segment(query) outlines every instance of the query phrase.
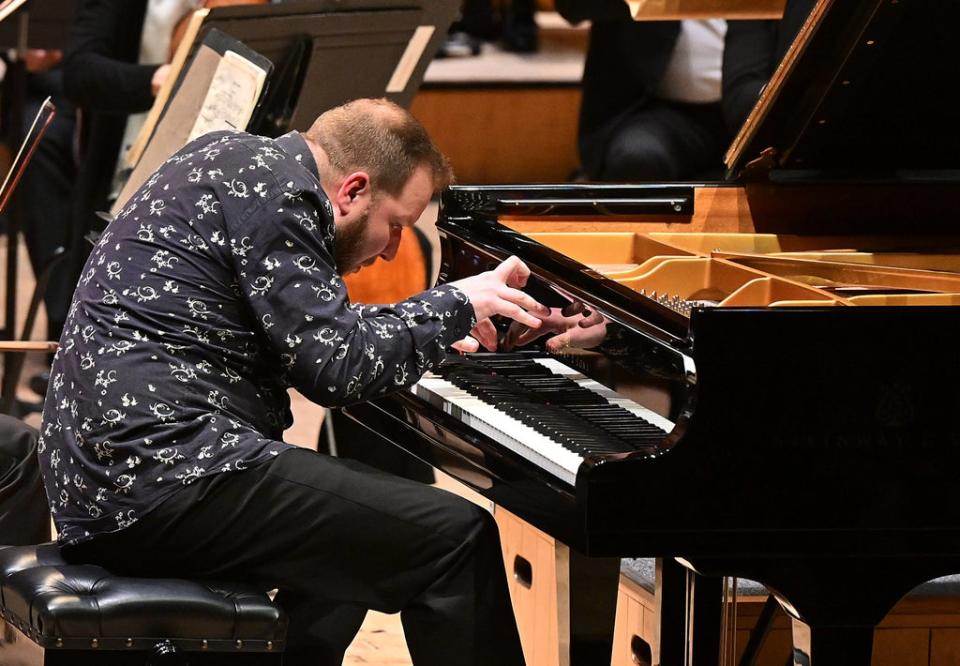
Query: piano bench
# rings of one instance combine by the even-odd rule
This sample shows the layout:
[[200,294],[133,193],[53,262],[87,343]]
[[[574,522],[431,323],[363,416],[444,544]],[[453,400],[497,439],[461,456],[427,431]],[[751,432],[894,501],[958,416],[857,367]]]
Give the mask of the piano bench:
[[281,664],[287,623],[286,615],[263,591],[247,585],[188,580],[120,577],[96,565],[74,565],[63,561],[56,543],[36,546],[0,547],[0,611],[7,626],[0,641],[0,663],[82,666],[83,665],[190,664],[194,666],[218,664],[256,665]]

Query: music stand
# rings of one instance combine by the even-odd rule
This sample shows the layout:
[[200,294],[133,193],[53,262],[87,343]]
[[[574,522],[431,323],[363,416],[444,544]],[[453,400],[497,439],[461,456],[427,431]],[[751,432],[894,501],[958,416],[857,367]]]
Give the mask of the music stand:
[[167,114],[178,106],[181,116],[186,106],[180,95],[197,93],[185,83],[203,44],[209,44],[212,36],[224,44],[219,53],[229,48],[265,64],[260,66],[269,73],[263,96],[247,126],[237,128],[268,136],[277,136],[291,129],[307,129],[321,112],[359,97],[386,97],[403,106],[409,106],[430,60],[440,45],[457,11],[456,0],[305,0],[277,4],[224,7],[205,10],[201,26],[189,28],[189,49],[174,58],[190,64],[179,69],[169,97],[159,96],[162,112],[153,109],[145,131],[152,133],[138,138],[132,153],[133,174],[110,211],[114,216],[148,175],[183,144],[179,141],[171,150],[169,133],[158,132]]
[[244,130],[267,136],[278,136],[291,129],[307,129],[321,112],[359,97],[386,97],[403,106],[409,106],[430,60],[441,44],[457,10],[456,0],[305,0],[277,4],[224,7],[198,11],[189,26],[185,43],[174,56],[174,63],[187,63],[177,71],[169,93],[162,90],[145,126],[131,151],[132,175],[109,213],[115,215],[151,171],[183,144],[159,129],[176,106],[179,116],[200,104],[185,104],[181,96],[198,94],[186,81],[204,44],[222,43],[221,54],[228,48],[257,63],[268,75],[261,100]]
[[17,49],[21,51],[28,48],[45,49],[63,49],[68,42],[70,28],[72,24],[76,5],[75,0],[44,0],[40,2],[28,2],[0,23],[0,47]]
[[297,0],[276,4],[212,8],[194,44],[200,43],[207,31],[215,28],[239,40],[271,61],[275,67],[261,113],[250,126],[251,131],[275,137],[291,129],[306,130],[320,113],[350,100],[363,97],[385,97],[404,107],[409,107],[431,59],[441,45],[459,9],[459,0]]

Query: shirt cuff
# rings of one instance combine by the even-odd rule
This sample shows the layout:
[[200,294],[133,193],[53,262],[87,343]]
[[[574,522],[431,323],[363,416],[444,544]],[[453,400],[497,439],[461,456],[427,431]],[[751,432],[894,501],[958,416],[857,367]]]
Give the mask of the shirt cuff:
[[440,328],[437,334],[436,340],[440,348],[444,349],[467,336],[476,324],[475,313],[467,295],[453,285],[442,285],[422,292],[409,300],[416,302],[434,318],[440,322]]

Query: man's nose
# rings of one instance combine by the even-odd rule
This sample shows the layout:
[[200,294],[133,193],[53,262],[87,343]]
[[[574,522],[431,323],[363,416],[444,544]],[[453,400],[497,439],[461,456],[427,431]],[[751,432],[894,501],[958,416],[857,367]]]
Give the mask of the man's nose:
[[390,239],[385,249],[380,255],[381,258],[386,261],[392,261],[397,254],[402,236],[402,228],[400,228],[391,233]]

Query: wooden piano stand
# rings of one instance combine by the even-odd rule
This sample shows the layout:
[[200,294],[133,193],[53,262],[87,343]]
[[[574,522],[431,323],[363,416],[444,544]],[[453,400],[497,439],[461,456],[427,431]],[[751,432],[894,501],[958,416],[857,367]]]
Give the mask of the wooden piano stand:
[[498,506],[495,515],[499,528],[510,590],[527,666],[556,666],[605,665],[610,663],[620,563],[618,558],[585,558],[563,544]]
[[[496,507],[495,516],[500,530],[502,547],[514,609],[528,666],[619,666],[614,650],[616,630],[629,624],[620,589],[620,558],[587,558],[500,507]],[[651,659],[645,666],[663,665],[716,666],[720,649],[721,579],[696,575],[673,560],[657,559],[655,593],[651,595],[652,607],[648,610],[643,633]],[[645,664],[635,656],[634,663]]]

